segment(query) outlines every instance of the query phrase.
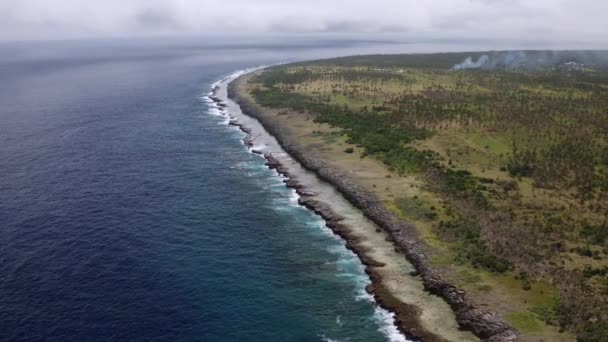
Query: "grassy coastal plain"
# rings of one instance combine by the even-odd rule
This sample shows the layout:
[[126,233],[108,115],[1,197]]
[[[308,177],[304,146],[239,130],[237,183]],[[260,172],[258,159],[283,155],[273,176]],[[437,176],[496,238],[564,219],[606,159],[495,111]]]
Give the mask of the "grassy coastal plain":
[[[567,340],[604,341],[608,338],[608,118],[608,72],[600,62],[606,53],[573,53],[527,52],[525,57],[537,62],[550,56],[551,62],[520,64],[515,67],[493,65],[479,69],[456,70],[452,67],[472,55],[473,61],[483,54],[457,54],[360,56],[276,66],[248,76],[243,90],[258,104],[268,109],[301,147],[335,168],[345,171],[350,179],[380,199],[396,218],[413,224],[429,258],[429,264],[449,283],[465,291],[474,305],[495,311],[527,340]],[[505,53],[491,53],[488,58],[505,61]]]

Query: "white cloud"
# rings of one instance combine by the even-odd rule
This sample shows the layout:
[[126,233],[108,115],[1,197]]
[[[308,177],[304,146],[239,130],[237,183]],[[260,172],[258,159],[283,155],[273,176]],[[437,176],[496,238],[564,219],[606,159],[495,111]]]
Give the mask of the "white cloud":
[[604,0],[367,0],[230,0],[115,0],[93,1],[71,0],[0,0],[0,39],[32,39],[188,33],[206,33],[331,32],[371,33],[398,32],[406,39],[490,39],[570,41],[585,41],[597,45],[608,44],[608,22],[604,17],[608,10],[608,1]]

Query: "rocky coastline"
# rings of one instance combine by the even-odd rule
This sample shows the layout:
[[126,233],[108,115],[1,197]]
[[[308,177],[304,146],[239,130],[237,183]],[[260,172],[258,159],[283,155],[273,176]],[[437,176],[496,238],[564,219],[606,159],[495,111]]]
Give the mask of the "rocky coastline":
[[[515,341],[518,333],[493,312],[475,307],[470,301],[464,291],[453,286],[444,281],[440,273],[428,266],[428,254],[424,246],[417,237],[417,232],[413,226],[397,218],[383,206],[377,198],[350,180],[346,174],[329,166],[321,160],[300,149],[283,128],[263,115],[263,109],[258,105],[238,92],[237,85],[245,80],[243,76],[228,84],[228,96],[240,106],[243,113],[258,120],[270,134],[278,140],[284,150],[304,167],[314,173],[321,179],[331,184],[354,206],[360,210],[371,220],[387,232],[396,249],[400,250],[415,267],[417,273],[423,281],[426,290],[445,299],[456,315],[457,320],[462,329],[469,330],[482,339],[488,341]],[[243,141],[245,145],[251,148],[253,153],[262,154],[266,161],[266,165],[285,177],[286,186],[294,189],[300,197],[298,202],[321,216],[332,231],[344,239],[348,248],[356,253],[366,267],[366,271],[372,282],[366,289],[375,299],[379,305],[395,314],[395,322],[400,331],[411,339],[420,339],[426,341],[437,341],[442,339],[422,328],[418,318],[417,308],[403,303],[393,296],[383,284],[381,276],[373,269],[380,265],[366,255],[366,249],[358,243],[358,239],[349,234],[349,228],[341,223],[342,218],[334,213],[329,205],[314,199],[314,194],[307,191],[289,171],[273,156],[253,149],[253,139],[250,129],[231,119],[229,124],[240,128],[246,135]],[[218,96],[214,93],[210,98],[221,108],[226,107]]]
[[[406,336],[408,340],[441,341],[439,337],[422,329],[418,321],[416,308],[403,303],[393,297],[387,289],[382,286],[382,277],[373,268],[382,265],[366,255],[366,248],[360,245],[358,239],[350,234],[349,228],[341,222],[344,218],[337,214],[325,203],[314,199],[315,193],[308,191],[287,168],[275,157],[254,148],[254,139],[251,129],[231,118],[227,124],[238,128],[246,135],[242,140],[243,144],[249,148],[252,153],[260,155],[265,159],[265,165],[270,169],[274,170],[283,177],[286,187],[293,189],[299,195],[298,204],[305,207],[321,217],[325,222],[327,227],[346,242],[345,247],[355,253],[365,267],[366,274],[370,277],[371,283],[366,287],[366,291],[373,296],[375,301],[383,308],[395,314],[395,323],[400,332]],[[220,108],[226,108],[226,104],[217,96],[212,95],[208,97]]]

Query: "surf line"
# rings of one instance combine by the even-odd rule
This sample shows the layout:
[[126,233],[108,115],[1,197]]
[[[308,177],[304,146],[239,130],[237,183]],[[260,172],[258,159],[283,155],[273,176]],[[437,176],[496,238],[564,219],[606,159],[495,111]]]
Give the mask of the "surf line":
[[[416,308],[398,300],[382,285],[382,277],[372,268],[385,266],[369,257],[365,252],[366,248],[361,245],[358,238],[352,235],[348,226],[342,223],[344,218],[332,210],[331,206],[314,198],[316,194],[308,190],[286,166],[276,157],[278,154],[289,155],[286,151],[264,152],[264,146],[255,146],[257,136],[252,129],[230,114],[230,109],[227,102],[220,93],[229,83],[243,75],[265,68],[265,66],[247,69],[238,71],[212,84],[211,90],[204,99],[218,109],[220,114],[227,118],[225,123],[238,129],[246,135],[241,140],[249,152],[259,156],[265,160],[265,165],[270,169],[276,171],[287,187],[294,190],[298,197],[296,203],[310,210],[323,219],[326,227],[345,242],[345,247],[356,255],[364,267],[365,272],[370,282],[365,288],[365,292],[374,303],[376,307],[374,314],[376,319],[382,322],[379,329],[390,342],[399,342],[416,341],[428,335],[416,326],[415,319]],[[405,326],[414,328],[417,333],[411,333]],[[403,322],[403,316],[409,316],[408,323]],[[244,113],[242,114],[255,121],[258,121]]]

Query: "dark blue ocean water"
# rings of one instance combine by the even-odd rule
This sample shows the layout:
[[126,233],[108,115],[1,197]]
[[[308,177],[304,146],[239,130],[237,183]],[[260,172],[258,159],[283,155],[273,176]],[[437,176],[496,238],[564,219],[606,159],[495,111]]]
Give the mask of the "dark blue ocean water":
[[179,41],[55,42],[2,43],[0,51],[0,341],[104,341],[108,340],[171,341],[383,341],[389,335],[386,318],[362,292],[367,281],[356,258],[324,228],[322,220],[294,203],[293,195],[273,172],[265,168],[260,158],[248,153],[240,141],[242,134],[211,114],[202,98],[213,82],[240,68],[308,57],[339,55],[374,50],[371,46],[350,42],[274,44],[250,42],[225,46],[192,40]]

